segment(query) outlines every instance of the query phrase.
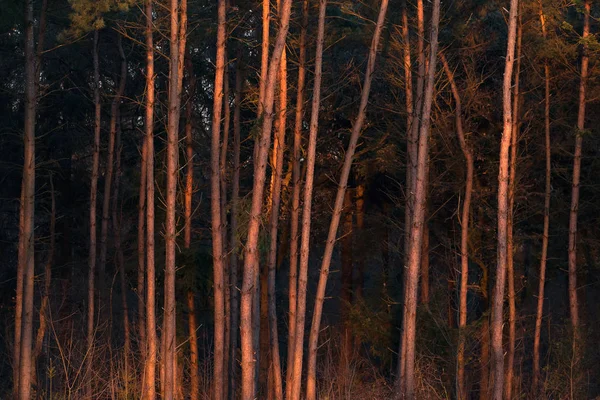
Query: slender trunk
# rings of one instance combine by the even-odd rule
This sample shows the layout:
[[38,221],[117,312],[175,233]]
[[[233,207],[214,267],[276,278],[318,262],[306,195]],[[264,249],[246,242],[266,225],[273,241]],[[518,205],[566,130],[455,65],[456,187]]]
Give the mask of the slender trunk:
[[48,254],[44,269],[44,283],[41,304],[39,312],[39,325],[36,336],[34,351],[32,357],[32,379],[35,383],[37,379],[36,367],[37,361],[42,352],[42,348],[48,325],[49,315],[49,300],[51,281],[52,266],[54,262],[56,235],[56,204],[52,171],[49,176],[51,203],[50,228],[49,226],[50,240]]
[[364,124],[374,70],[379,41],[387,10],[388,0],[382,0],[369,52],[367,68],[365,75],[357,118],[353,125],[349,144],[346,152],[337,191],[336,198],[324,253],[316,296],[309,340],[307,386],[307,400],[315,400],[317,395],[316,380],[316,364],[318,340],[323,305],[327,280],[341,215],[346,188],[357,144]]
[[233,121],[234,136],[233,145],[233,168],[231,201],[230,254],[230,269],[231,301],[230,316],[231,338],[229,362],[230,377],[229,382],[229,394],[230,398],[235,398],[237,377],[237,343],[239,324],[239,289],[238,284],[239,246],[238,225],[239,203],[240,171],[240,124],[241,104],[243,93],[243,87],[244,81],[241,56],[242,57],[241,47],[237,55],[236,66],[235,101]]
[[33,0],[28,0],[25,4],[25,105],[23,142],[24,146],[24,158],[21,193],[21,201],[19,235],[19,253],[17,279],[17,304],[15,319],[15,329],[20,330],[15,335],[15,348],[19,347],[14,353],[15,368],[19,373],[15,374],[14,387],[18,387],[18,398],[25,400],[30,398],[32,374],[33,311],[34,295],[34,224],[35,198],[35,131],[37,98],[36,57],[34,39]]
[[504,293],[506,282],[507,260],[508,200],[509,160],[509,151],[512,133],[512,110],[511,91],[517,29],[518,0],[511,0],[508,25],[508,40],[503,85],[503,132],[500,147],[500,158],[498,180],[498,206],[497,217],[498,221],[497,236],[497,264],[496,277],[493,295],[492,306],[491,337],[493,377],[494,376],[492,399],[501,400],[503,395],[504,379],[504,356],[502,342],[503,312]]
[[146,176],[146,267],[146,334],[147,343],[144,361],[145,362],[142,395],[143,400],[156,400],[156,372],[157,350],[155,299],[156,294],[155,285],[155,258],[154,223],[155,215],[154,210],[154,115],[155,91],[153,28],[152,16],[153,12],[153,0],[146,0],[145,4],[146,24],[145,32],[146,46],[146,93],[145,116],[145,138],[147,153],[145,170]]
[[89,261],[88,284],[87,336],[87,359],[86,374],[88,379],[86,379],[86,398],[92,399],[92,373],[94,354],[95,322],[94,323],[95,309],[95,284],[97,237],[96,221],[97,197],[97,188],[99,164],[100,141],[101,119],[100,88],[98,45],[98,30],[94,30],[94,37],[93,61],[94,69],[94,102],[95,108],[94,131],[93,154],[90,194],[90,238]]
[[291,10],[291,0],[283,0],[280,25],[271,59],[269,63],[265,92],[261,134],[259,140],[256,153],[254,173],[254,181],[252,195],[252,202],[248,227],[248,238],[245,249],[244,272],[241,297],[241,324],[240,322],[242,357],[242,391],[241,396],[243,400],[253,399],[255,395],[255,385],[254,378],[255,364],[253,351],[254,335],[252,331],[252,321],[253,299],[255,304],[258,300],[255,294],[259,261],[258,244],[260,224],[263,202],[266,168],[271,139],[271,132],[273,121],[273,108],[276,77],[287,35]]
[[[408,150],[407,154],[408,160],[407,183],[407,194],[405,212],[404,262],[406,271],[410,250],[412,246],[410,233],[412,228],[415,209],[416,182],[418,163],[419,132],[421,121],[421,114],[423,105],[425,72],[425,50],[424,9],[423,0],[417,0],[417,56],[418,68],[416,90],[414,98],[412,94],[412,80],[409,84],[407,79],[412,78],[410,59],[410,42],[408,28],[408,22],[403,14],[403,34],[405,42],[404,59],[405,77],[407,81],[406,93],[407,111],[412,110],[412,114],[408,118]],[[406,347],[406,339],[404,330],[401,337],[399,372],[400,379],[399,383],[403,384],[405,375]],[[403,286],[406,291],[406,279],[407,275],[405,272]],[[411,94],[407,95],[410,88]],[[410,99],[410,108],[408,102]]]
[[287,390],[290,395],[287,400],[300,400],[305,324],[307,288],[310,241],[311,214],[313,193],[316,151],[320,105],[325,22],[327,0],[319,0],[319,6],[318,31],[317,35],[315,65],[309,134],[308,151],[306,156],[307,164],[304,186],[303,204],[301,228],[302,232],[300,247],[300,261],[298,273],[295,330],[295,338],[292,364],[287,367],[292,369]]
[[[189,252],[191,245],[192,211],[194,154],[193,151],[193,128],[192,124],[193,112],[193,103],[196,85],[196,79],[193,70],[191,59],[188,55],[185,61],[188,74],[188,100],[186,106],[185,131],[186,165],[186,183],[184,197],[184,217],[185,221],[184,230],[184,248]],[[197,326],[194,301],[194,292],[190,289],[186,295],[188,311],[188,320],[190,351],[190,398],[194,400],[199,398],[198,352],[197,335]]]
[[467,324],[467,296],[468,292],[469,260],[468,248],[470,208],[472,193],[474,169],[473,156],[470,145],[467,143],[462,123],[462,105],[460,95],[454,79],[454,75],[447,62],[443,53],[439,54],[446,74],[450,83],[452,92],[455,102],[455,120],[458,138],[461,149],[465,158],[466,169],[465,190],[464,200],[462,205],[461,224],[461,274],[459,298],[459,337],[457,355],[457,398],[461,400],[467,399],[468,395],[465,384],[465,331]]
[[410,239],[411,247],[408,256],[405,284],[405,294],[402,330],[404,342],[402,353],[405,353],[404,381],[401,385],[403,394],[405,399],[413,399],[416,395],[415,365],[416,315],[419,268],[421,262],[422,240],[425,214],[426,192],[426,172],[428,160],[430,120],[435,82],[435,75],[437,55],[440,6],[439,0],[435,0],[433,6],[430,37],[430,56],[428,73],[424,90],[423,108],[421,116],[421,123],[419,135],[418,158],[417,170],[414,180],[415,184],[414,211],[411,222]]
[[[576,136],[575,143],[573,166],[572,189],[569,225],[568,266],[568,275],[569,281],[568,285],[569,297],[570,316],[573,333],[572,341],[573,363],[575,369],[577,369],[580,357],[579,340],[579,313],[577,289],[577,231],[579,200],[582,148],[583,136],[585,128],[586,94],[586,87],[588,75],[588,66],[589,62],[588,49],[588,45],[585,40],[589,38],[590,34],[590,18],[591,0],[585,0],[583,36],[583,45],[581,63],[579,98],[579,106],[577,122],[577,128],[578,132]],[[577,387],[577,380],[570,379],[571,395]],[[577,376],[577,371],[571,371]]]
[[519,87],[522,28],[521,21],[521,16],[519,15],[517,34],[516,53],[516,68],[513,89],[513,111],[511,145],[511,157],[509,169],[509,195],[507,237],[507,268],[508,290],[509,320],[509,343],[507,355],[507,361],[505,389],[505,398],[511,399],[514,382],[514,365],[516,334],[516,313],[514,275],[514,241],[513,237],[514,223],[514,205],[516,186],[516,172],[518,152],[519,108]]
[[[545,81],[545,141],[545,187],[544,210],[544,220],[539,281],[533,350],[533,387],[534,393],[538,393],[540,378],[540,348],[541,328],[543,313],[545,281],[548,249],[550,213],[551,183],[551,154],[550,131],[550,70],[547,59],[544,63]],[[547,38],[546,23],[546,19],[543,12],[542,2],[540,1],[539,15],[541,24],[542,34],[545,40]]]
[[225,64],[226,18],[226,5],[225,0],[218,0],[218,24],[217,39],[216,72],[214,86],[214,97],[212,123],[211,150],[211,214],[212,236],[213,265],[214,301],[214,324],[215,328],[214,343],[214,372],[213,376],[214,400],[223,400],[224,390],[224,335],[225,326],[224,273],[223,242],[220,195],[220,162],[219,158],[220,144],[220,133],[221,115],[223,107],[223,87]]
[[289,301],[288,332],[288,350],[286,377],[286,399],[292,399],[292,386],[294,354],[296,337],[296,318],[298,282],[298,252],[300,203],[301,185],[301,166],[302,126],[304,114],[304,103],[306,68],[306,41],[309,9],[307,0],[302,1],[302,23],[299,46],[299,58],[296,105],[295,114],[294,135],[292,161],[292,177],[293,183],[290,222],[290,260],[288,297]]

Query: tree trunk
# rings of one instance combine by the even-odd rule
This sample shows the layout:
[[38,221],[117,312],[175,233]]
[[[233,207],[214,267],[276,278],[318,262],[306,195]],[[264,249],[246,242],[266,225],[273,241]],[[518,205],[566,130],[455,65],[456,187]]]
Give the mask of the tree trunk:
[[213,262],[214,306],[214,324],[215,328],[214,343],[214,372],[213,376],[214,400],[223,400],[224,390],[224,356],[225,312],[224,308],[225,302],[223,244],[222,223],[221,219],[220,184],[220,132],[221,115],[223,107],[223,86],[225,63],[226,17],[226,5],[225,0],[218,0],[218,24],[217,39],[216,72],[214,86],[214,97],[212,121],[211,152],[211,215]]
[[99,64],[98,53],[98,30],[94,30],[94,44],[93,56],[94,74],[94,103],[95,107],[94,130],[93,155],[90,191],[90,239],[89,260],[88,283],[87,337],[87,359],[86,374],[88,379],[86,379],[86,398],[92,399],[92,370],[94,359],[95,317],[95,282],[97,239],[96,219],[97,199],[97,187],[99,164],[101,118],[100,89]]
[[465,384],[465,331],[467,324],[467,304],[469,265],[468,243],[469,233],[470,207],[472,194],[474,167],[472,151],[470,145],[467,143],[462,123],[462,105],[460,95],[454,79],[454,75],[447,62],[443,53],[440,53],[440,58],[449,81],[455,102],[455,117],[458,140],[465,159],[466,169],[467,169],[465,183],[465,197],[462,205],[461,224],[461,274],[459,298],[459,338],[457,354],[457,398],[461,400],[467,399],[468,395]]
[[290,395],[287,400],[300,400],[305,324],[308,270],[309,258],[311,216],[314,180],[315,163],[321,93],[321,88],[325,21],[327,0],[319,0],[319,7],[318,31],[317,35],[315,64],[309,136],[308,151],[306,156],[307,164],[304,186],[303,204],[301,228],[302,232],[300,247],[300,261],[298,273],[295,330],[295,338],[292,365],[287,365],[291,370],[287,391]]
[[[382,0],[375,29],[370,47],[367,68],[365,75],[357,118],[353,125],[349,144],[346,152],[337,191],[336,198],[324,253],[316,296],[309,340],[307,384],[307,400],[315,400],[317,395],[316,380],[316,364],[318,340],[320,328],[321,317],[330,265],[342,211],[345,192],[357,144],[364,124],[374,70],[379,39],[382,31],[388,4],[388,0]],[[298,328],[296,332],[302,332]]]
[[155,268],[154,223],[155,216],[154,209],[154,132],[153,127],[154,121],[155,85],[153,36],[153,23],[152,19],[153,9],[153,0],[146,0],[145,4],[146,24],[145,32],[146,46],[146,92],[145,115],[145,139],[147,151],[145,170],[146,176],[146,248],[146,299],[145,303],[146,309],[146,339],[147,343],[144,361],[145,362],[142,395],[143,400],[154,400],[156,396],[156,372],[157,350],[155,301]]
[[304,103],[306,68],[306,41],[308,21],[308,0],[302,0],[302,22],[299,46],[299,59],[295,118],[292,163],[292,177],[293,183],[290,222],[290,260],[288,297],[289,301],[288,330],[288,348],[286,378],[286,399],[292,399],[292,387],[294,354],[296,337],[296,315],[298,291],[298,257],[300,201],[301,185],[301,166],[302,128],[304,113]]
[[[543,313],[545,281],[548,249],[550,213],[551,185],[551,154],[550,131],[550,70],[547,59],[544,63],[545,83],[545,115],[544,119],[545,133],[545,186],[544,209],[544,220],[540,269],[535,326],[533,352],[533,387],[534,395],[538,393],[540,383],[540,348],[541,328]],[[540,6],[539,13],[543,38],[547,40],[546,20],[543,9],[541,0],[538,5]]]
[[[577,289],[577,231],[581,166],[582,144],[585,127],[586,95],[586,87],[588,75],[588,66],[589,62],[588,45],[585,40],[589,38],[590,34],[590,18],[591,0],[585,0],[583,36],[583,49],[581,61],[580,83],[579,94],[579,106],[577,122],[577,133],[575,143],[573,167],[572,188],[569,224],[568,269],[568,281],[570,316],[573,333],[572,343],[573,359],[572,365],[577,369],[580,360],[579,337],[579,313]],[[572,396],[577,386],[577,379],[570,381]],[[578,371],[571,371],[571,375],[578,376]]]
[[256,304],[258,300],[255,294],[255,287],[257,283],[257,276],[259,260],[258,245],[259,233],[263,202],[267,159],[271,140],[271,132],[273,121],[273,108],[276,77],[289,26],[289,22],[291,10],[291,0],[284,0],[282,4],[282,11],[280,21],[280,26],[272,56],[269,65],[265,92],[261,134],[259,140],[256,153],[254,173],[254,180],[252,194],[252,202],[248,227],[248,237],[245,250],[244,273],[241,295],[241,321],[240,325],[241,331],[242,365],[242,400],[249,400],[255,398],[254,370],[255,372],[254,336],[252,325],[253,296]]
[[142,141],[142,145],[140,165],[140,178],[139,191],[138,214],[137,247],[138,264],[137,279],[137,289],[138,309],[137,322],[138,320],[139,351],[141,359],[140,365],[143,367],[146,354],[146,321],[145,314],[146,310],[145,301],[145,274],[146,242],[145,238],[146,232],[146,195],[147,175],[146,171],[147,167],[147,139],[144,134]]
[[440,6],[439,0],[435,0],[433,5],[430,38],[430,53],[429,68],[424,90],[423,108],[421,116],[421,123],[419,137],[417,173],[414,178],[415,182],[414,212],[411,222],[410,241],[411,245],[407,263],[403,321],[403,347],[402,351],[405,355],[404,380],[400,386],[405,399],[414,399],[416,395],[415,364],[416,314],[419,268],[421,261],[422,240],[425,215],[426,191],[426,172],[428,160],[430,120],[435,82],[435,75],[437,55]]
[[237,359],[237,350],[239,322],[239,298],[238,271],[239,259],[238,254],[240,246],[238,232],[239,198],[240,176],[240,119],[244,80],[241,57],[242,57],[241,47],[237,53],[236,66],[235,100],[233,123],[234,132],[233,149],[233,174],[232,179],[230,245],[231,251],[229,263],[230,262],[231,307],[230,311],[231,325],[231,335],[230,354],[229,359],[230,365],[229,394],[230,398],[235,398],[236,393],[237,371],[238,364]]
[[501,400],[503,395],[504,365],[504,356],[502,342],[503,312],[504,293],[506,282],[507,258],[508,199],[509,161],[509,150],[511,142],[512,122],[512,109],[511,92],[517,25],[518,0],[511,0],[508,27],[508,40],[503,85],[503,132],[500,147],[500,156],[498,182],[498,208],[497,217],[498,221],[497,234],[497,264],[496,277],[492,302],[491,340],[492,354],[492,364],[494,380],[493,385],[492,399]]
[[521,17],[519,14],[519,19],[517,32],[516,55],[516,68],[513,89],[513,111],[511,145],[511,157],[509,169],[509,179],[507,239],[507,267],[509,316],[509,342],[507,356],[507,361],[505,389],[505,398],[512,399],[512,391],[514,383],[514,365],[516,334],[516,310],[515,297],[514,274],[514,241],[513,237],[514,223],[514,205],[516,186],[516,172],[518,152],[517,149],[518,144],[519,116],[519,84],[520,72],[521,40],[522,34]]

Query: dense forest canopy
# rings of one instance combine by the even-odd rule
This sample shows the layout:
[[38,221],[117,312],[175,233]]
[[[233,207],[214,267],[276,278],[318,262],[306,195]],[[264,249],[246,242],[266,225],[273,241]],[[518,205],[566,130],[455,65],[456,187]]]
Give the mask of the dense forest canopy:
[[584,399],[600,397],[600,322],[599,159],[600,137],[598,3],[591,0],[424,1],[388,0],[339,1],[315,0],[2,0],[0,7],[0,248],[3,264],[0,274],[0,397],[24,399],[326,399]]

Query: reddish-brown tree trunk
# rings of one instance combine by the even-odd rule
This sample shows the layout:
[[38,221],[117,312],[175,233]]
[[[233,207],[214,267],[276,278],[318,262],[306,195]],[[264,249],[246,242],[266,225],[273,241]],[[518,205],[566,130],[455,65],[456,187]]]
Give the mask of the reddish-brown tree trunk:
[[95,283],[97,239],[96,221],[97,213],[97,187],[99,164],[100,141],[101,119],[100,88],[98,49],[98,31],[94,30],[94,37],[93,63],[94,69],[94,104],[95,108],[94,127],[94,135],[92,165],[90,193],[90,237],[89,260],[88,283],[87,337],[87,359],[86,373],[88,378],[86,381],[86,398],[92,398],[92,379],[91,379],[94,355],[94,349],[95,325],[94,319],[95,313]]
[[146,0],[145,4],[146,24],[145,32],[146,46],[146,92],[145,115],[145,137],[147,153],[145,169],[146,175],[146,278],[145,304],[146,308],[146,339],[147,343],[144,361],[145,361],[142,400],[154,400],[156,396],[156,372],[157,350],[155,298],[156,294],[155,285],[155,249],[154,228],[155,220],[154,197],[154,116],[155,90],[154,56],[153,33],[153,23],[152,19],[153,9],[153,0]]
[[517,32],[516,55],[516,68],[513,89],[513,112],[511,142],[511,155],[509,171],[509,195],[507,237],[507,271],[508,287],[509,323],[509,339],[507,355],[507,361],[505,389],[505,398],[512,399],[512,391],[514,383],[514,365],[516,334],[516,307],[514,275],[514,241],[513,237],[514,223],[514,206],[516,186],[516,172],[518,152],[519,106],[519,84],[520,72],[521,40],[522,34],[521,17],[519,14],[519,19]]
[[318,341],[322,311],[330,265],[342,211],[346,188],[356,148],[364,123],[369,98],[372,79],[374,73],[376,57],[379,44],[379,40],[385,19],[389,0],[382,0],[380,6],[378,17],[369,51],[368,62],[361,94],[361,98],[357,118],[353,125],[349,144],[345,154],[344,161],[337,189],[336,198],[324,253],[316,296],[309,340],[307,380],[307,400],[315,400],[317,395],[316,380],[316,362]]
[[220,196],[221,192],[220,159],[221,114],[223,109],[223,85],[225,65],[226,17],[226,5],[225,0],[218,0],[218,21],[216,67],[214,87],[214,97],[212,123],[211,150],[211,215],[213,262],[214,306],[214,324],[215,328],[214,343],[214,372],[213,376],[214,400],[224,400],[224,364],[225,358],[224,354],[225,326],[225,290],[222,223],[221,218],[221,203]]
[[268,70],[265,92],[261,134],[256,152],[252,198],[248,228],[248,237],[245,250],[244,273],[241,295],[241,321],[242,377],[242,400],[252,400],[255,396],[254,370],[255,371],[254,336],[252,324],[253,296],[255,305],[258,299],[255,293],[259,260],[258,245],[259,233],[262,210],[268,152],[271,140],[271,132],[273,121],[273,107],[276,78],[279,65],[288,32],[291,9],[291,0],[283,0],[280,22],[280,26]]
[[577,247],[579,195],[580,187],[581,165],[582,145],[585,128],[586,96],[586,89],[588,74],[589,55],[588,54],[588,45],[586,41],[590,35],[590,18],[591,0],[585,0],[583,36],[583,51],[581,61],[579,97],[579,106],[577,122],[577,132],[575,143],[573,167],[572,188],[569,224],[568,271],[568,283],[570,316],[573,333],[572,342],[573,359],[571,375],[576,377],[576,379],[570,379],[571,391],[572,396],[577,387],[578,366],[580,357],[579,332],[580,326],[577,287]]
[[299,45],[299,59],[295,116],[292,162],[292,179],[293,183],[290,222],[290,260],[288,298],[289,302],[288,329],[288,349],[286,377],[286,399],[292,399],[292,385],[294,355],[296,336],[296,317],[298,284],[299,226],[301,183],[301,166],[300,162],[302,141],[302,128],[304,113],[304,100],[306,69],[306,41],[308,21],[308,0],[302,0],[302,22]]
[[452,92],[455,102],[455,120],[458,138],[461,149],[465,158],[466,169],[465,190],[465,197],[462,205],[461,224],[461,273],[459,297],[459,337],[457,355],[457,398],[462,400],[467,398],[468,394],[466,389],[465,378],[465,331],[467,324],[467,305],[469,262],[468,244],[469,234],[470,206],[471,203],[474,169],[473,157],[470,145],[467,143],[462,123],[462,106],[460,94],[454,79],[454,75],[447,62],[443,53],[439,54],[446,74],[449,80]]
[[315,65],[308,146],[306,158],[307,167],[304,185],[303,204],[301,228],[300,259],[297,281],[297,289],[295,338],[293,354],[293,364],[288,366],[291,370],[287,391],[290,395],[287,400],[300,400],[304,339],[308,272],[310,241],[311,216],[314,180],[315,163],[321,93],[321,89],[323,54],[326,8],[327,0],[319,0],[319,8],[318,29],[316,47]]
[[498,183],[498,206],[497,217],[498,221],[497,236],[497,264],[496,277],[492,301],[491,342],[492,352],[493,386],[492,399],[501,400],[503,396],[504,380],[504,355],[502,343],[503,312],[504,294],[506,282],[507,258],[508,201],[509,159],[509,151],[512,133],[512,95],[511,91],[517,29],[518,0],[511,0],[508,24],[508,40],[503,83],[503,131],[500,148]]
[[411,222],[410,239],[411,246],[408,255],[408,260],[406,273],[403,320],[403,344],[401,354],[404,354],[404,377],[401,373],[401,392],[405,399],[414,399],[416,395],[415,362],[416,354],[415,350],[416,344],[416,314],[419,268],[421,262],[423,229],[425,216],[426,190],[426,173],[428,161],[430,121],[435,81],[435,75],[437,55],[439,18],[440,14],[440,1],[436,0],[433,5],[430,36],[430,56],[428,74],[426,79],[420,125],[417,171],[414,178],[415,184],[414,210]]
[[[550,70],[547,59],[544,63],[545,89],[545,110],[544,114],[545,152],[545,185],[544,208],[544,220],[540,266],[539,281],[534,338],[533,353],[533,393],[537,394],[539,389],[540,381],[540,348],[541,328],[543,313],[545,281],[548,249],[550,213],[551,185],[551,154],[550,131]],[[539,14],[543,38],[547,40],[546,20],[543,10],[542,2],[540,0],[539,5]]]

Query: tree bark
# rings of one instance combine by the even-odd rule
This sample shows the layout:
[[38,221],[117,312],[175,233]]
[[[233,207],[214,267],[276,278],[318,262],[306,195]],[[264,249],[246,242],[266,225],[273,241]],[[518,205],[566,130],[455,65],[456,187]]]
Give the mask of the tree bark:
[[[590,20],[591,0],[585,0],[583,36],[584,42],[582,50],[579,95],[579,106],[577,122],[577,132],[575,143],[573,166],[572,188],[569,227],[568,260],[568,280],[569,302],[571,324],[573,332],[572,344],[573,358],[573,364],[577,370],[580,359],[579,340],[579,312],[577,288],[577,247],[579,195],[580,187],[582,144],[585,127],[586,97],[586,89],[588,74],[589,55],[588,54],[588,45],[585,40],[589,38],[590,34]],[[572,396],[577,386],[577,382],[572,379],[570,381]],[[572,371],[572,375],[577,376],[577,371]]]
[[146,336],[147,346],[144,360],[145,364],[142,394],[142,400],[156,400],[156,372],[157,350],[155,302],[156,291],[155,286],[155,255],[154,224],[155,220],[154,199],[154,118],[155,88],[153,31],[152,15],[153,11],[153,0],[146,0],[145,5],[146,26],[145,30],[146,50],[146,91],[145,114],[145,138],[147,153],[145,169],[146,177],[146,280],[145,302],[146,310]]
[[306,71],[306,41],[309,9],[307,0],[302,1],[302,22],[299,45],[299,59],[295,116],[292,162],[292,177],[293,183],[290,222],[290,257],[288,299],[289,300],[287,365],[286,376],[286,399],[292,399],[293,375],[293,368],[296,334],[296,315],[298,291],[299,220],[300,212],[301,177],[301,166],[302,128],[304,113],[304,102]]
[[[539,281],[534,338],[533,353],[533,390],[537,395],[540,383],[540,348],[541,328],[543,313],[545,281],[548,249],[550,214],[551,184],[551,154],[550,131],[550,69],[547,59],[544,63],[545,91],[544,131],[545,135],[545,191],[544,202],[544,220]],[[547,39],[546,19],[543,10],[542,2],[540,0],[539,5],[539,14],[543,39]]]
[[407,263],[404,306],[402,330],[403,334],[403,347],[402,352],[405,356],[404,379],[401,383],[401,391],[405,399],[414,399],[416,395],[415,363],[416,331],[416,314],[419,268],[421,262],[422,240],[425,215],[426,191],[426,174],[428,158],[431,111],[434,91],[438,41],[438,33],[440,10],[440,0],[435,0],[433,5],[430,36],[430,56],[428,74],[425,84],[419,138],[417,171],[414,178],[415,182],[414,212],[411,220],[410,241],[411,245]]
[[501,400],[503,395],[504,379],[504,356],[502,342],[503,312],[504,293],[506,282],[507,258],[508,199],[509,161],[509,151],[512,133],[512,110],[511,91],[517,27],[518,0],[511,0],[508,24],[508,40],[503,83],[503,132],[500,147],[500,156],[498,181],[497,242],[497,262],[496,277],[492,302],[491,340],[492,354],[492,365],[494,380],[493,384],[492,399]]
[[516,314],[514,272],[514,241],[513,237],[514,223],[514,205],[516,186],[516,173],[518,152],[517,149],[518,144],[519,114],[519,84],[520,72],[521,40],[522,34],[521,17],[519,14],[519,19],[517,31],[516,56],[516,67],[513,88],[513,109],[510,164],[509,169],[508,217],[507,232],[507,268],[508,290],[509,320],[509,339],[507,357],[507,361],[505,389],[505,398],[512,399],[512,391],[514,383],[514,365],[516,334]]
[[465,191],[465,195],[462,206],[461,223],[461,274],[459,298],[459,338],[457,354],[457,398],[461,400],[466,400],[468,395],[465,384],[465,331],[467,324],[467,305],[469,262],[468,243],[469,233],[470,208],[472,193],[474,169],[473,156],[471,147],[467,142],[462,123],[462,106],[460,94],[454,79],[454,75],[448,64],[444,54],[440,52],[440,57],[446,74],[450,83],[451,89],[455,102],[455,120],[458,140],[465,159],[466,168]]
[[90,191],[90,247],[89,251],[88,292],[87,329],[87,359],[86,373],[88,378],[86,381],[86,398],[92,398],[92,370],[94,359],[95,317],[95,281],[96,265],[97,235],[96,223],[97,211],[97,187],[99,164],[101,117],[100,86],[98,48],[98,30],[94,30],[94,42],[93,55],[94,77],[94,104],[95,108],[94,127],[93,155]]
[[295,330],[295,338],[292,365],[287,366],[292,369],[287,390],[290,395],[289,400],[300,400],[303,354],[303,350],[306,308],[307,286],[309,257],[311,217],[317,140],[320,105],[325,21],[327,0],[319,0],[319,12],[314,75],[308,149],[306,157],[307,165],[304,186],[302,218],[301,226],[300,261],[298,273]]
[[284,0],[282,4],[282,10],[280,22],[280,26],[268,70],[262,121],[262,128],[256,153],[252,197],[252,202],[248,227],[248,237],[245,250],[244,273],[241,295],[241,323],[242,375],[242,391],[241,396],[243,400],[253,399],[255,395],[255,385],[254,378],[255,364],[253,351],[254,335],[252,325],[253,297],[255,304],[258,299],[255,293],[259,260],[258,245],[260,222],[262,211],[267,159],[271,140],[271,132],[273,121],[273,114],[274,92],[277,72],[288,32],[291,9],[291,0]]
[[[364,123],[369,97],[371,84],[374,72],[379,40],[387,12],[388,0],[382,0],[369,52],[368,60],[357,118],[353,125],[349,143],[345,156],[337,191],[336,198],[324,253],[316,296],[309,340],[307,386],[307,400],[315,400],[317,395],[316,380],[316,364],[318,340],[322,311],[330,265],[342,211],[345,192],[356,148]],[[302,332],[298,328],[296,332]]]
[[217,41],[216,70],[214,86],[214,97],[212,121],[211,152],[211,214],[213,265],[214,303],[214,324],[215,328],[214,343],[214,372],[213,376],[214,400],[223,400],[224,390],[224,357],[225,312],[224,308],[225,304],[223,241],[221,214],[220,185],[221,181],[220,172],[220,157],[221,115],[223,107],[223,85],[225,65],[226,17],[226,5],[225,0],[218,0],[218,22]]

